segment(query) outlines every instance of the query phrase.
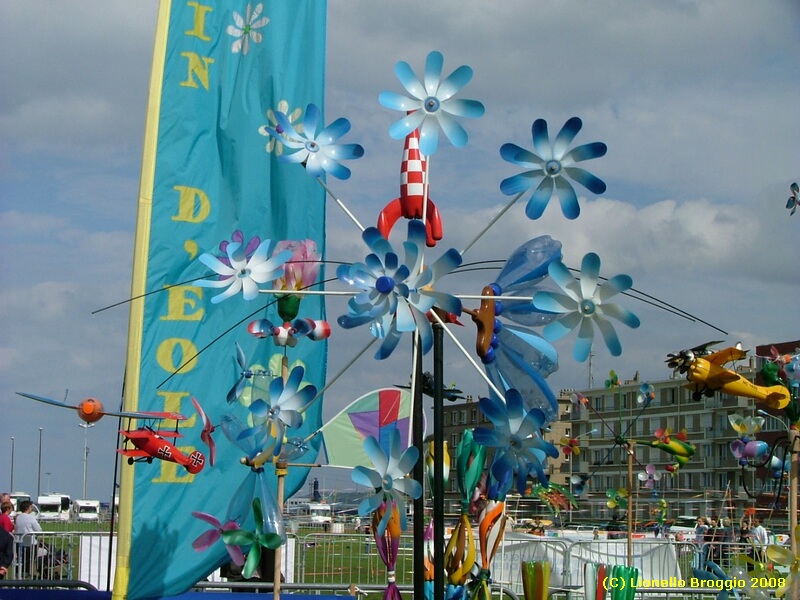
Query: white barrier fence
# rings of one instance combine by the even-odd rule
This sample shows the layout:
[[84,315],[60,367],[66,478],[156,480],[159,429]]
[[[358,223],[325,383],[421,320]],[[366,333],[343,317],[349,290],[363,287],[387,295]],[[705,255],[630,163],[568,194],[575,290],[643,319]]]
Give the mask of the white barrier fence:
[[[315,533],[301,537],[291,536],[282,553],[285,582],[312,585],[330,584],[346,586],[379,586],[386,583],[386,569],[379,557],[372,538],[368,533]],[[521,562],[537,561],[551,564],[550,588],[579,588],[582,584],[585,563],[625,564],[627,560],[627,540],[575,540],[553,537],[542,538],[523,534],[508,533],[494,559],[491,570],[494,583],[523,597],[520,569]],[[85,581],[100,590],[108,590],[115,564],[115,538],[110,538],[108,533],[60,532],[38,534],[35,545],[24,539],[18,539],[16,558],[9,579],[69,579]],[[745,544],[719,544],[709,553],[710,548],[661,538],[633,539],[633,566],[639,570],[641,580],[651,582],[677,580],[687,581],[705,568],[705,561],[710,554],[724,571],[729,570],[734,555],[752,553],[753,548]],[[413,583],[413,537],[402,536],[396,568],[397,582]],[[218,571],[207,578],[209,582],[226,582]]]

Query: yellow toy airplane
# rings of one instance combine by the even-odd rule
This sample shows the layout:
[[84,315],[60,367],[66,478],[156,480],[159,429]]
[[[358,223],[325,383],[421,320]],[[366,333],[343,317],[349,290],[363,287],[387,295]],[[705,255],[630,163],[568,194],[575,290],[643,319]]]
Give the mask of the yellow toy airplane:
[[743,359],[747,356],[747,351],[742,350],[741,343],[710,354],[707,347],[720,342],[710,342],[700,346],[674,354],[668,354],[667,365],[685,375],[690,383],[684,386],[693,391],[692,399],[699,401],[703,395],[711,397],[716,390],[732,395],[752,398],[757,402],[776,409],[782,409],[789,403],[790,397],[789,391],[785,386],[777,385],[767,387],[754,384],[735,371],[723,367],[726,363]]

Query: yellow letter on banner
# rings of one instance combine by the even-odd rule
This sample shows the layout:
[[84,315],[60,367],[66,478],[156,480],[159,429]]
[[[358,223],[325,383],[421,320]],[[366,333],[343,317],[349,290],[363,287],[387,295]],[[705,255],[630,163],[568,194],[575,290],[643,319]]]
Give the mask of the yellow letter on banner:
[[209,198],[201,189],[187,186],[174,186],[174,189],[179,192],[178,209],[178,213],[172,217],[172,221],[183,221],[191,223],[200,223],[210,215],[211,205]]
[[[159,346],[156,353],[156,358],[159,365],[165,371],[171,374],[175,373],[180,368],[181,372],[185,373],[190,371],[197,366],[197,348],[190,340],[179,338],[166,338]],[[193,357],[185,364],[187,357]]]
[[212,7],[201,5],[197,2],[189,1],[186,5],[194,9],[193,29],[185,31],[184,34],[188,36],[193,36],[205,41],[211,41],[211,38],[204,33],[205,23],[205,18],[207,13],[213,11]]
[[[175,392],[158,390],[158,395],[162,397],[164,401],[164,412],[169,412],[182,413],[182,400],[190,395],[189,392]],[[195,424],[197,416],[196,414],[183,421],[178,422],[178,428],[192,428]]]
[[198,88],[195,77],[207,92],[209,89],[209,65],[215,62],[212,58],[199,56],[196,52],[181,52],[180,55],[188,60],[188,73],[187,80],[180,82],[180,86],[187,87]]
[[202,300],[202,288],[195,286],[175,286],[164,288],[168,291],[167,314],[160,317],[161,321],[201,321],[204,315],[204,310],[201,304],[198,308],[198,301]]

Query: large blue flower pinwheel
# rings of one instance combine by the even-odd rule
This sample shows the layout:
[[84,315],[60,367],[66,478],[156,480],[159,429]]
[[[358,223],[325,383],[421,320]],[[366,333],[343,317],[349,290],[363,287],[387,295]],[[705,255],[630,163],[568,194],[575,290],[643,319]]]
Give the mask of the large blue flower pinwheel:
[[456,99],[452,97],[471,80],[473,72],[469,66],[461,65],[442,82],[443,55],[435,50],[427,55],[423,83],[417,78],[409,64],[402,60],[395,65],[395,73],[403,86],[411,97],[388,91],[382,92],[379,96],[379,102],[385,107],[406,112],[407,115],[392,125],[389,131],[391,138],[402,139],[416,129],[420,127],[420,151],[429,157],[437,151],[439,138],[438,123],[452,144],[459,148],[465,146],[468,140],[468,133],[453,117],[477,118],[483,115],[485,110],[483,104],[476,100]]
[[348,314],[338,317],[338,324],[347,329],[370,323],[370,330],[373,336],[384,340],[374,358],[381,359],[388,357],[397,345],[402,333],[419,330],[423,353],[427,353],[432,346],[432,328],[425,314],[435,306],[449,313],[461,315],[461,302],[455,296],[433,290],[433,284],[461,264],[461,255],[454,249],[450,249],[423,270],[422,251],[426,241],[425,226],[421,221],[413,220],[408,222],[408,239],[403,244],[405,251],[405,263],[400,263],[398,255],[388,240],[375,228],[368,228],[363,232],[362,237],[372,252],[365,258],[365,262],[339,266],[336,273],[340,280],[364,291],[348,300]]
[[[416,500],[422,493],[422,485],[417,481],[406,476],[413,468],[419,457],[419,451],[412,445],[403,451],[399,429],[392,432],[389,455],[387,455],[375,437],[369,435],[364,441],[364,449],[374,466],[375,470],[356,465],[352,474],[352,480],[357,484],[374,488],[376,493],[362,500],[358,509],[360,517],[365,517],[376,511],[383,503],[392,501],[396,503],[401,520],[401,530],[405,531],[407,527],[404,493]],[[382,537],[392,514],[392,510],[386,510],[378,528],[378,535]]]
[[224,245],[226,256],[219,258],[209,253],[202,254],[198,260],[218,274],[218,278],[198,280],[195,284],[200,287],[220,288],[227,287],[224,292],[213,297],[211,301],[216,304],[242,291],[244,300],[251,300],[257,297],[259,292],[258,284],[271,281],[283,275],[285,263],[293,256],[289,250],[279,252],[271,256],[271,240],[265,240],[259,243],[254,252],[250,250],[251,245],[238,240],[234,233],[234,240]]
[[574,278],[566,266],[560,261],[551,263],[548,270],[551,277],[567,295],[545,291],[536,292],[533,303],[539,309],[563,315],[543,328],[543,336],[551,342],[559,339],[580,325],[577,341],[573,350],[574,359],[582,363],[588,358],[594,338],[594,323],[599,328],[609,351],[614,356],[619,356],[622,351],[620,342],[614,327],[605,317],[610,317],[619,321],[632,328],[637,328],[641,322],[633,313],[618,305],[605,302],[611,297],[632,287],[632,280],[630,276],[623,274],[608,279],[602,286],[597,286],[601,260],[595,253],[588,253],[583,258],[579,280]]
[[298,366],[291,371],[285,385],[282,377],[277,377],[270,382],[269,390],[270,400],[258,399],[252,402],[249,408],[255,423],[253,427],[246,429],[239,434],[240,439],[252,436],[259,436],[256,444],[262,448],[262,452],[271,452],[272,456],[280,456],[287,426],[296,429],[302,426],[303,420],[302,413],[316,395],[317,391],[315,386],[309,384],[300,389],[304,374],[304,367]]
[[481,410],[494,425],[493,429],[477,427],[474,431],[474,438],[477,443],[497,449],[494,456],[491,469],[495,478],[501,481],[507,472],[513,470],[516,475],[518,492],[524,493],[528,474],[533,470],[542,484],[548,484],[543,464],[548,456],[556,459],[560,454],[555,446],[541,437],[541,430],[545,423],[545,415],[540,409],[534,408],[526,411],[521,394],[517,390],[511,389],[506,392],[506,402],[493,397],[481,398],[479,405]]
[[607,147],[604,143],[596,142],[578,146],[568,151],[568,147],[582,127],[582,121],[576,116],[567,121],[551,144],[549,140],[547,125],[545,119],[537,119],[532,126],[534,153],[512,143],[505,143],[499,151],[504,160],[531,169],[503,180],[499,188],[506,196],[524,192],[532,188],[535,182],[542,178],[526,207],[526,215],[532,219],[538,219],[543,213],[555,189],[558,193],[563,214],[567,219],[574,219],[578,217],[580,209],[575,191],[568,179],[574,180],[595,194],[601,194],[607,189],[604,182],[584,169],[574,166],[576,163],[605,155]]
[[274,112],[277,128],[262,126],[259,131],[270,134],[287,148],[297,150],[290,154],[282,154],[278,159],[283,162],[302,163],[311,177],[319,177],[326,173],[343,180],[350,178],[351,171],[338,161],[361,158],[365,152],[360,144],[336,144],[335,142],[350,130],[350,122],[344,118],[339,118],[329,125],[320,130],[320,110],[315,104],[308,104],[302,123],[302,132],[295,129],[287,115],[279,111]]

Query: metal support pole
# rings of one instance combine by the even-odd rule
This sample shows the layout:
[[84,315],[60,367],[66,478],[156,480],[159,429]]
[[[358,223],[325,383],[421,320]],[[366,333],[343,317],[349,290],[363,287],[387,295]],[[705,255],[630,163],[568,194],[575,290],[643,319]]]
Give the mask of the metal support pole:
[[[423,428],[424,416],[422,385],[422,357],[420,347],[419,335],[418,332],[415,336],[415,358],[412,397],[412,417],[413,421],[412,440],[413,444],[419,451],[420,458],[413,469],[413,478],[420,482],[424,482],[424,449]],[[414,512],[413,527],[414,551],[413,559],[414,585],[414,598],[423,599],[425,595],[423,574],[425,570],[424,561],[425,553],[424,542],[425,524],[424,493],[413,501]]]
[[38,498],[41,494],[41,478],[42,456],[42,436],[43,428],[39,427],[39,435],[38,458],[38,465],[37,488],[37,501],[38,503]]
[[11,440],[11,461],[10,484],[10,492],[14,492],[14,468],[15,446],[15,439],[12,435]]
[[433,514],[434,522],[434,599],[439,600],[445,598],[444,563],[444,547],[443,543],[445,538],[444,519],[444,482],[443,471],[444,457],[443,374],[443,326],[438,322],[433,324],[433,357],[434,361],[433,378],[434,409],[433,416],[435,462],[434,467]]
[[633,532],[633,512],[630,503],[633,497],[634,485],[633,463],[634,461],[634,441],[628,441],[627,448],[628,452],[627,471],[627,480],[628,498],[629,504],[627,514],[627,566],[632,568],[633,556],[632,542]]

